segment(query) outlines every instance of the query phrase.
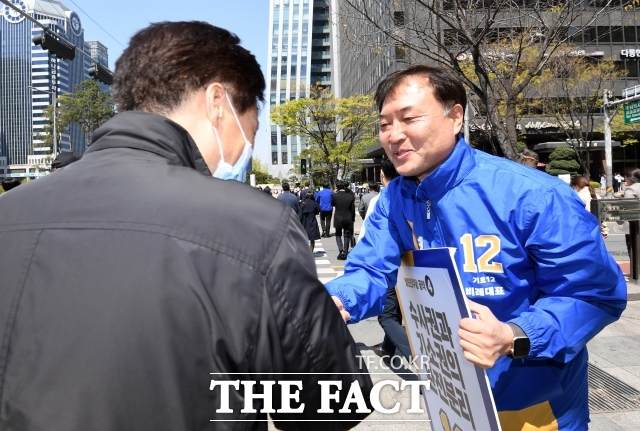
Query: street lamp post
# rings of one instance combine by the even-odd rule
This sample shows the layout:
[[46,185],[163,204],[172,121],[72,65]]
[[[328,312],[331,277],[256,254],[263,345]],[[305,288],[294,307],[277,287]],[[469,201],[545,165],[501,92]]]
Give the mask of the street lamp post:
[[53,157],[57,156],[57,129],[56,120],[57,114],[56,116],[57,95],[55,91],[52,92],[36,88],[32,86],[28,86],[30,89],[44,93],[49,94],[53,96]]

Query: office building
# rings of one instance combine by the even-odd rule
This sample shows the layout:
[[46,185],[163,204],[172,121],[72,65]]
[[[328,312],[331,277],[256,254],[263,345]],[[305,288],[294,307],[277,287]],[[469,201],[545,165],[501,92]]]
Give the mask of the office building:
[[[349,64],[340,70],[342,96],[347,97],[357,93],[372,94],[382,79],[390,73],[413,64],[435,64],[396,41],[403,39],[415,44],[416,28],[421,27],[420,38],[434,50],[440,49],[447,59],[447,51],[458,52],[457,61],[472,61],[463,39],[456,39],[447,24],[413,2],[387,2],[380,0],[358,2],[363,8],[367,7],[372,16],[378,16],[385,30],[399,38],[394,40],[358,17],[358,12],[349,7],[344,0],[339,0],[338,5],[340,11],[340,32],[346,28],[350,36],[340,35],[342,65]],[[590,61],[613,57],[618,68],[626,71],[627,75],[613,82],[614,95],[620,97],[622,89],[640,84],[640,25],[640,2],[615,0],[610,2],[590,2],[588,7],[575,6],[575,19],[562,28],[568,37],[566,47],[559,50],[567,55],[581,56]],[[566,143],[567,135],[550,113],[543,112],[530,103],[527,110],[519,113],[516,127],[523,142],[532,150],[539,154],[541,162],[546,162],[551,151]],[[492,146],[491,130],[486,120],[486,110],[476,103],[477,115],[470,121],[471,141],[486,152],[501,151],[494,141]],[[602,118],[597,114],[595,120],[595,131],[583,121],[583,131],[591,142],[590,172],[593,177],[604,170],[603,133],[596,131]],[[613,155],[614,171],[621,171],[624,167],[640,165],[640,148],[636,145],[621,147],[619,142],[614,142]],[[486,35],[486,42],[509,39],[520,27],[521,23],[505,19],[496,21]],[[482,24],[485,10],[481,1],[476,9],[467,13],[468,22]],[[517,16],[528,7],[534,7],[537,2],[522,1],[513,3],[513,16]],[[377,180],[377,174],[365,169],[360,180]],[[373,159],[383,154],[382,148],[372,148],[367,158]],[[603,8],[597,19],[591,19],[598,7]],[[444,2],[445,11],[452,3]],[[435,41],[443,41],[440,46]]]
[[[268,48],[268,69],[270,75],[267,81],[267,93],[269,109],[286,101],[305,96],[310,85],[319,84],[325,86],[330,86],[333,91],[340,86],[335,84],[338,78],[334,72],[336,65],[334,60],[337,48],[335,26],[331,24],[330,4],[336,0],[270,0]],[[287,178],[293,162],[307,146],[301,137],[285,135],[280,127],[272,124],[270,132],[271,157],[268,163],[270,175]]]
[[[0,36],[3,42],[0,48],[0,164],[0,178],[4,175],[31,177],[39,176],[42,169],[46,167],[46,156],[52,149],[43,145],[41,137],[48,122],[43,116],[44,109],[55,101],[56,97],[74,90],[75,86],[89,77],[88,72],[93,60],[79,54],[72,60],[63,59],[33,44],[32,37],[39,34],[44,30],[5,4],[2,8],[3,17],[0,21]],[[98,42],[85,42],[84,30],[78,15],[58,0],[10,0],[13,4],[47,27],[87,53],[94,51],[96,62],[108,65],[107,48]],[[60,151],[72,151],[79,154],[84,154],[87,143],[79,125],[73,124],[62,133],[58,145]]]

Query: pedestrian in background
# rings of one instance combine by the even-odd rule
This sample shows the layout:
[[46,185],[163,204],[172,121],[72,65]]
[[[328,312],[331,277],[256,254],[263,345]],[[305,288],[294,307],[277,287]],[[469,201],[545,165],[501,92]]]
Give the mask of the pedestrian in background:
[[295,214],[298,214],[300,209],[300,204],[297,196],[290,192],[290,185],[287,183],[282,183],[282,188],[283,192],[277,197],[277,200],[281,201],[294,210]]
[[[204,22],[158,22],[136,33],[116,63],[112,90],[118,114],[94,132],[93,141],[80,161],[4,195],[0,200],[0,245],[11,251],[0,258],[0,334],[4,334],[0,358],[2,401],[0,429],[71,431],[123,431],[267,430],[266,400],[249,401],[246,391],[212,385],[219,381],[270,381],[294,375],[301,388],[294,393],[303,410],[270,413],[276,428],[302,430],[349,429],[367,415],[362,413],[321,413],[321,391],[318,378],[335,381],[344,388],[357,384],[368,401],[372,385],[358,348],[318,276],[298,215],[245,183],[258,127],[258,103],[264,102],[265,81],[259,63],[234,34]],[[348,395],[346,389],[337,394],[336,405],[345,405]],[[279,389],[274,387],[274,405],[280,405]],[[246,402],[257,410],[245,411]]]
[[624,177],[626,186],[623,197],[626,198],[633,198],[640,199],[640,169],[636,167],[624,169]]
[[335,209],[334,220],[334,225],[336,232],[336,241],[339,251],[337,258],[339,260],[346,260],[351,242],[351,238],[353,234],[353,228],[355,220],[355,198],[353,194],[345,190],[347,185],[344,181],[340,180],[337,184],[337,192],[333,197],[333,201]]
[[362,219],[364,220],[366,216],[368,208],[370,203],[373,199],[378,197],[379,189],[379,184],[375,183],[369,183],[369,193],[361,197],[358,209],[359,213]]
[[318,202],[320,211],[320,226],[322,230],[321,237],[329,237],[330,235],[331,224],[333,212],[333,198],[334,194],[330,187],[329,182],[325,181],[322,185],[322,190],[319,190],[316,194],[316,201]]
[[304,187],[302,188],[298,194],[298,198],[301,205],[306,198],[306,196],[309,192],[313,193],[313,190],[310,189],[310,183],[307,181],[304,182]]
[[584,203],[587,211],[591,211],[591,207],[590,204],[592,199],[599,199],[593,187],[587,178],[583,176],[577,176],[572,179],[571,184],[572,188],[576,191],[578,195]]
[[314,251],[315,241],[321,238],[318,224],[316,216],[320,213],[318,203],[315,201],[313,192],[308,192],[305,199],[301,205],[300,212],[300,220],[310,242],[310,247],[312,252]]
[[624,179],[620,174],[619,172],[616,172],[614,176],[613,181],[614,193],[615,193],[619,192],[621,188],[621,184]]

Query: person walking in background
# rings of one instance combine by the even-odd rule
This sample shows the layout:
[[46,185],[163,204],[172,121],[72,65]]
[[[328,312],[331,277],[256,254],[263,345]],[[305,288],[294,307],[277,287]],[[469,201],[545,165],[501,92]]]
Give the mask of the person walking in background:
[[283,192],[279,195],[278,194],[277,200],[281,201],[290,207],[294,210],[295,214],[299,214],[300,206],[299,201],[297,196],[290,192],[290,185],[287,183],[282,183],[282,188]]
[[321,238],[316,215],[317,216],[319,213],[319,204],[315,201],[313,192],[308,192],[300,207],[300,220],[303,227],[307,234],[310,244],[311,251],[314,252],[315,242]]
[[605,193],[606,191],[606,178],[604,174],[602,174],[600,180],[600,187],[601,193]]
[[614,193],[616,193],[620,191],[621,189],[621,184],[624,179],[620,174],[619,172],[616,172],[614,176],[613,181]]
[[339,251],[337,260],[346,260],[349,250],[351,238],[353,234],[353,228],[355,220],[355,198],[353,194],[346,191],[346,185],[344,181],[338,181],[337,186],[337,193],[333,196],[333,200],[335,209],[334,220],[334,225],[336,232],[336,240]]
[[304,181],[304,187],[299,191],[298,196],[298,198],[301,204],[306,198],[307,193],[312,192],[313,194],[313,190],[310,189],[310,184],[307,180],[305,183]]
[[586,177],[582,176],[578,176],[572,179],[571,184],[572,188],[576,191],[578,195],[585,204],[586,211],[591,211],[591,207],[590,204],[592,199],[597,199],[600,197],[596,194],[595,190]]
[[378,197],[379,189],[379,184],[374,182],[369,184],[369,188],[370,192],[360,198],[360,202],[358,208],[359,213],[362,219],[364,220],[366,216],[369,205],[372,200],[373,199]]
[[322,230],[321,237],[329,237],[330,235],[331,223],[333,211],[333,200],[334,194],[330,187],[329,182],[325,181],[322,185],[323,189],[316,193],[316,200],[319,204],[320,216],[320,226]]
[[640,169],[636,167],[624,169],[625,188],[623,198],[633,198],[640,199]]

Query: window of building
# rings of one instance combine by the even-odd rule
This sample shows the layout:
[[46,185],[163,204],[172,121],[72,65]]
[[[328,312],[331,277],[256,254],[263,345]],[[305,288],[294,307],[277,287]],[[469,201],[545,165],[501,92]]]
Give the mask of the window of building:
[[272,151],[272,165],[277,165],[278,163],[278,152],[276,151]]
[[608,26],[597,26],[598,40],[601,43],[607,43],[611,42],[611,34],[610,27]]
[[281,67],[281,78],[286,78],[287,74],[287,65],[285,64],[284,63]]
[[634,26],[625,26],[624,29],[624,35],[625,43],[635,43],[637,39],[636,38],[636,27]]
[[393,18],[394,26],[400,27],[405,25],[404,11],[394,11],[393,14]]
[[288,164],[288,152],[285,150],[283,150],[281,155],[282,157],[282,164]]
[[615,27],[611,27],[611,42],[614,43],[623,43],[623,34],[622,27],[616,26]]
[[400,43],[396,43],[395,48],[395,59],[398,60],[402,60],[406,59],[406,47]]
[[271,69],[271,77],[273,78],[277,78],[277,66],[275,65],[273,65]]

